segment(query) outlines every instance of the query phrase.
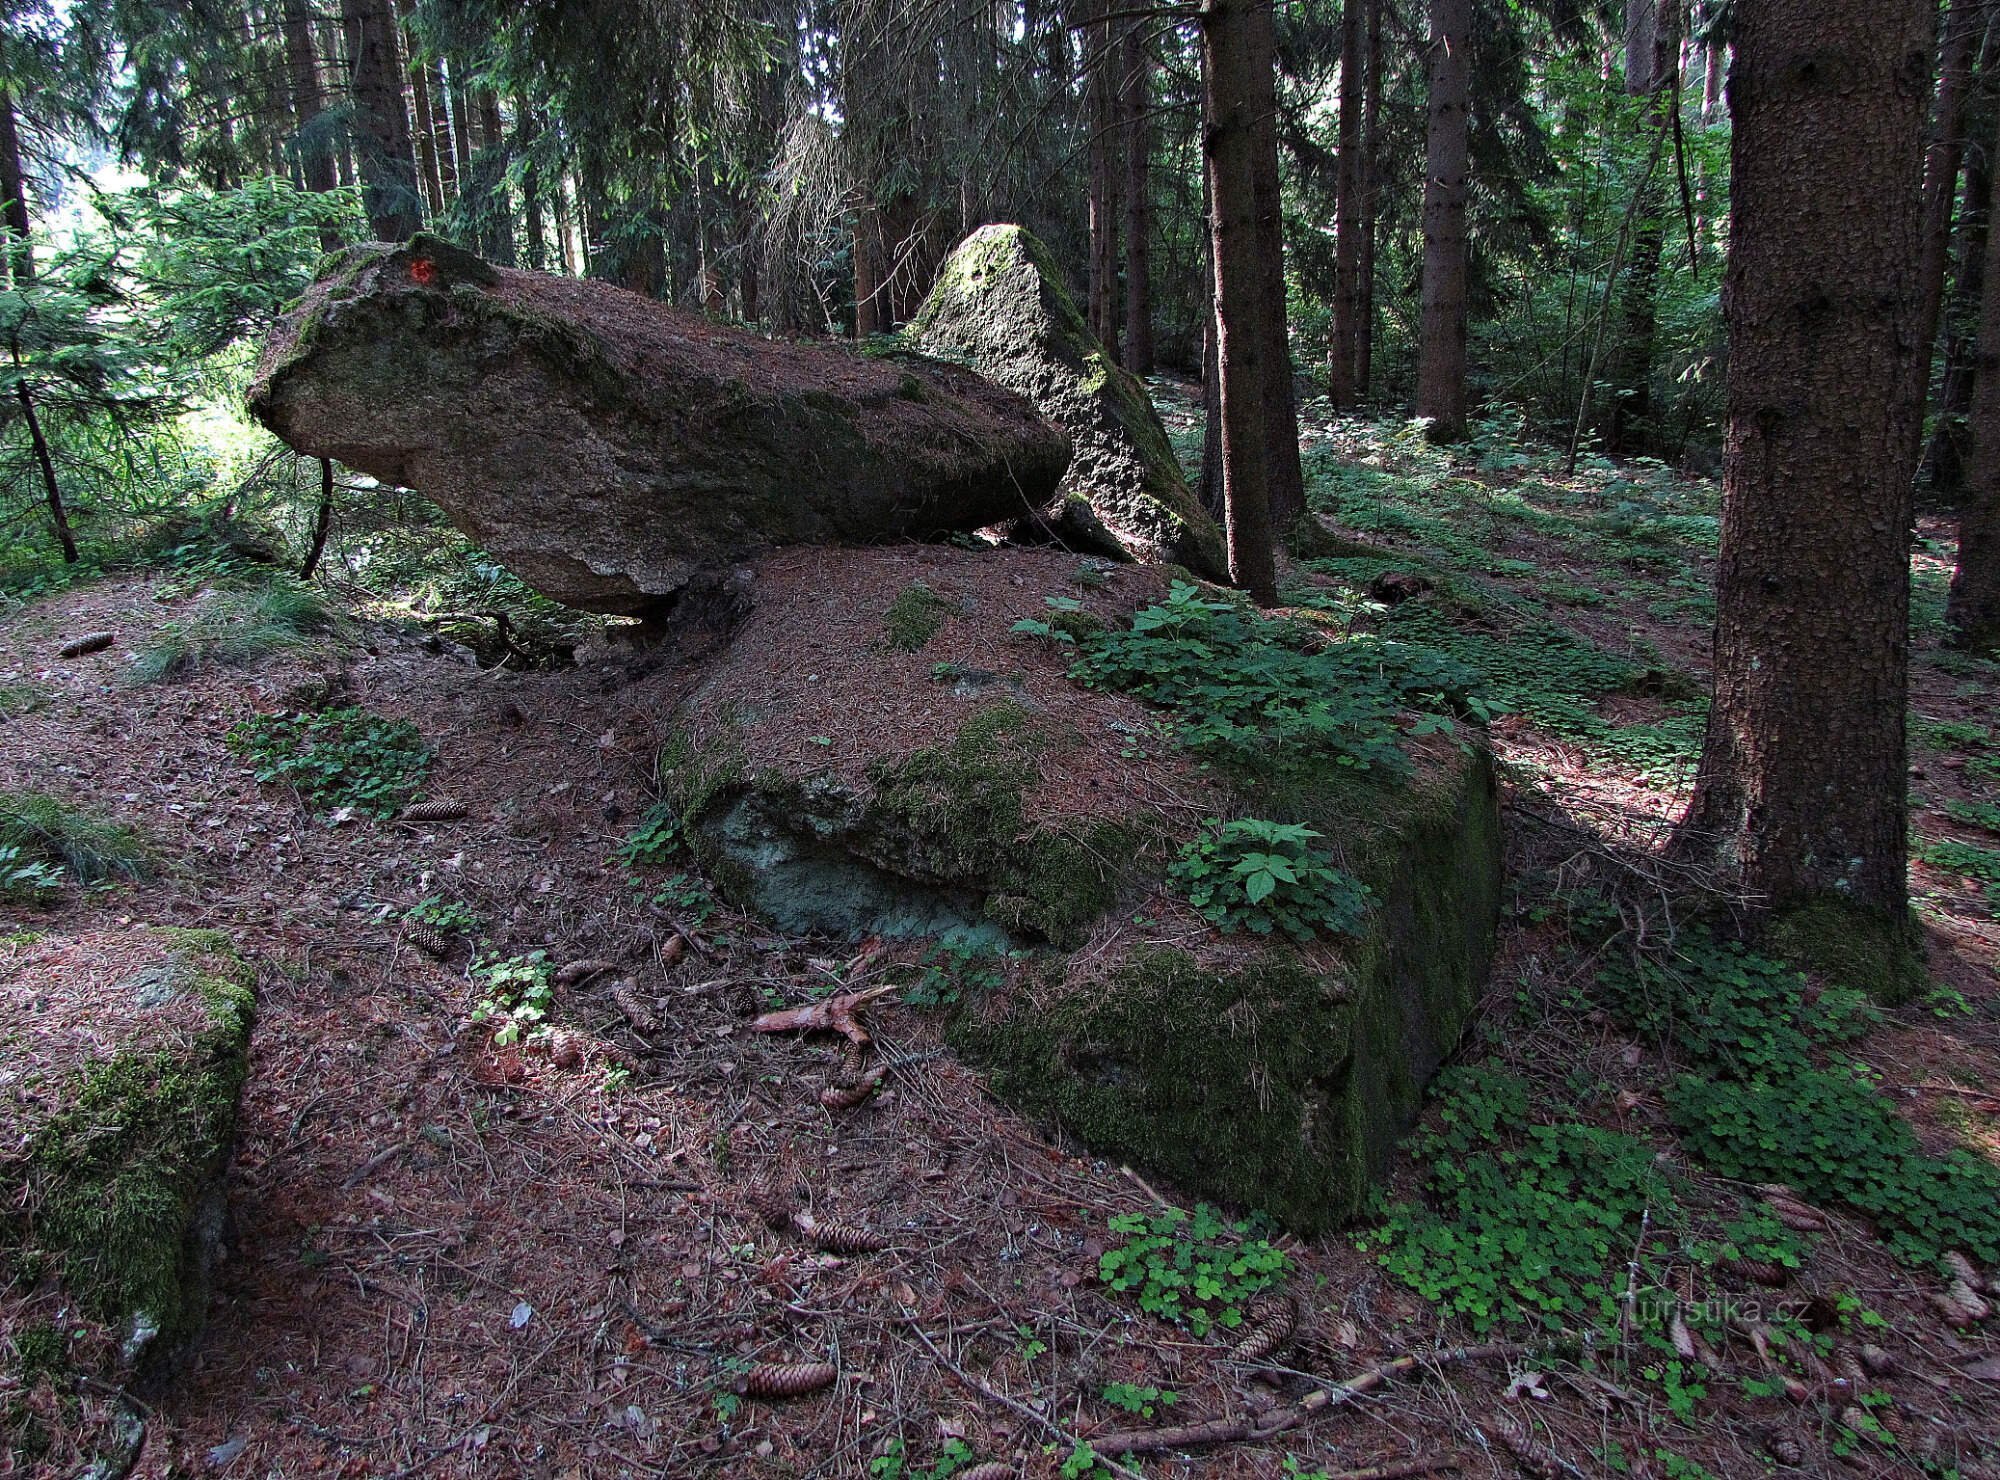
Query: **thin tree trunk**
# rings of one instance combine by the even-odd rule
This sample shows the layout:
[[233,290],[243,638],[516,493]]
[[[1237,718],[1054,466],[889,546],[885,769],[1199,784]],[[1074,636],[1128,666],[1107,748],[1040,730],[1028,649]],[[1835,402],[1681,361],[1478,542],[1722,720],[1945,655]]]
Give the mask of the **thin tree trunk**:
[[16,286],[34,281],[35,269],[31,241],[32,221],[28,206],[25,177],[14,105],[7,89],[0,86],[0,223],[7,230],[6,265]]
[[426,67],[429,113],[424,128],[438,167],[442,209],[448,210],[459,197],[463,177],[453,145],[451,121],[448,108],[449,94],[442,59],[433,57]]
[[1365,19],[1361,0],[1343,0],[1338,105],[1335,237],[1335,290],[1327,369],[1328,397],[1334,409],[1345,412],[1355,404],[1360,310],[1361,236],[1365,228],[1361,160],[1364,132],[1364,69]]
[[1196,491],[1199,502],[1220,525],[1227,519],[1222,468],[1222,443],[1219,370],[1213,296],[1211,292],[1203,324],[1202,345],[1203,427],[1202,459]]
[[1375,271],[1380,192],[1382,66],[1383,62],[1382,21],[1383,0],[1367,0],[1367,38],[1368,56],[1363,109],[1362,206],[1362,229],[1359,245],[1354,386],[1356,403],[1365,403],[1371,394],[1375,309]]
[[480,119],[486,157],[483,161],[482,184],[484,195],[481,205],[485,229],[482,233],[481,251],[493,262],[510,267],[516,264],[512,206],[506,183],[507,155],[505,130],[497,95],[492,89],[478,89],[475,115]]
[[309,549],[299,571],[299,578],[306,581],[312,578],[322,557],[330,529],[333,505],[334,481],[331,460],[323,457],[318,459],[321,476],[321,496],[317,510]]
[[1119,361],[1118,274],[1119,252],[1119,188],[1123,172],[1118,147],[1122,133],[1117,74],[1118,52],[1111,23],[1103,18],[1112,0],[1086,0],[1080,19],[1085,22],[1086,72],[1089,264],[1087,303],[1091,329],[1113,361]]
[[527,267],[537,271],[545,270],[547,263],[547,247],[542,209],[540,170],[536,153],[540,138],[540,122],[524,94],[516,98],[516,109],[520,125],[523,155],[522,184],[522,210]]
[[1730,356],[1713,704],[1682,846],[1708,851],[1735,870],[1757,910],[1785,914],[1799,909],[1838,913],[1843,940],[1875,952],[1867,984],[1890,996],[1911,984],[1907,881],[1906,739],[1912,439],[1906,434],[1906,384],[1918,312],[1924,88],[1912,85],[1912,58],[1928,56],[1935,9],[1930,0],[1770,0],[1737,9],[1732,104],[1732,221],[1724,300]]
[[1273,373],[1284,360],[1283,323],[1271,324],[1265,264],[1260,258],[1258,151],[1265,146],[1276,105],[1272,0],[1203,0],[1199,15],[1204,67],[1204,151],[1210,198],[1225,521],[1231,579],[1261,605],[1276,605],[1276,576],[1266,399],[1272,392]]
[[387,0],[342,0],[342,14],[348,42],[350,85],[358,131],[364,204],[374,236],[384,241],[400,241],[415,233],[421,225],[409,125],[405,111],[395,23]]
[[[425,65],[415,55],[412,46],[408,60],[407,75],[411,99],[411,112],[420,181],[429,216],[434,221],[441,218],[447,203],[443,188],[435,137],[429,125],[432,108]],[[397,0],[397,10],[406,35],[414,39],[411,32],[414,15],[414,0]]]
[[[298,132],[296,150],[301,181],[306,189],[319,194],[335,190],[337,179],[334,152],[318,126],[326,108],[312,36],[312,18],[308,0],[283,0],[282,21],[288,74]],[[340,247],[340,232],[331,225],[319,229],[320,248],[330,252]]]
[[1965,148],[1965,114],[1974,58],[1984,17],[1985,0],[1951,0],[1941,48],[1935,114],[1924,166],[1922,238],[1916,342],[1920,351],[1913,363],[1908,393],[1913,399],[1911,430],[1919,437],[1929,398],[1933,354],[1938,331],[1954,209]]
[[2000,648],[2000,232],[1985,232],[1984,285],[1977,341],[1978,372],[1972,394],[1968,427],[1970,451],[1959,510],[1957,563],[1947,602],[1948,644],[1978,652]]
[[467,89],[462,78],[463,62],[455,59],[451,62],[448,77],[452,150],[462,194],[471,189],[473,148],[471,143],[470,108]]
[[[28,207],[25,176],[15,112],[10,93],[0,87],[0,218],[9,236],[5,257],[10,280],[17,291],[35,282],[36,268],[31,237],[32,221]],[[45,499],[65,563],[75,564],[80,557],[48,445],[28,381],[17,376],[23,365],[18,343],[11,352],[17,375],[15,394],[23,412],[33,451],[44,482]]]
[[[1614,455],[1627,456],[1657,450],[1658,435],[1653,423],[1652,377],[1657,326],[1657,291],[1669,193],[1650,165],[1638,191],[1629,268],[1622,285],[1623,334],[1607,438],[1607,449]],[[1645,117],[1663,134],[1671,128],[1678,95],[1679,17],[1682,0],[1628,0],[1626,42],[1627,93],[1650,100]]]
[[1944,316],[1946,327],[1945,370],[1933,436],[1927,456],[1932,491],[1948,499],[1963,487],[1967,436],[1966,423],[1979,375],[1978,324],[1982,311],[1985,261],[1993,194],[1992,162],[1983,149],[1970,152],[1964,167],[1964,204],[1957,226],[1957,246],[1950,312]]
[[1152,131],[1148,115],[1151,101],[1152,53],[1143,33],[1143,21],[1128,22],[1124,38],[1123,100],[1126,122],[1124,143],[1126,171],[1124,185],[1125,317],[1124,363],[1127,369],[1143,377],[1155,369],[1151,292],[1152,177],[1151,168]]
[[1429,420],[1432,436],[1451,441],[1464,435],[1467,422],[1467,239],[1470,0],[1431,0],[1430,71],[1423,234],[1424,258],[1416,415]]
[[1723,100],[1728,58],[1728,45],[1719,38],[1710,38],[1705,47],[1704,82],[1700,118],[1704,127],[1714,122]]
[[1306,510],[1300,459],[1294,364],[1289,346],[1281,184],[1279,171],[1274,71],[1271,105],[1257,120],[1253,154],[1256,197],[1257,259],[1260,264],[1264,306],[1261,322],[1267,338],[1264,354],[1268,499],[1271,529],[1282,538]]
[[864,201],[857,210],[853,244],[853,262],[855,313],[855,337],[861,340],[884,331],[882,307],[887,298],[880,271],[880,259],[882,230],[879,210],[870,202]]

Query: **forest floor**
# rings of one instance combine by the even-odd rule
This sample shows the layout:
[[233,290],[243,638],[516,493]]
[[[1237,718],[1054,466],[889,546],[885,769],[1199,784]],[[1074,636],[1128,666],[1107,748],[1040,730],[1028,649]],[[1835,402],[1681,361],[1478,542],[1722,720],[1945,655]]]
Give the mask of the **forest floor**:
[[[937,1480],[992,1460],[1023,1476],[1605,1475],[2000,1474],[2000,1320],[1946,1319],[1936,1259],[1896,1255],[1869,1221],[1805,1197],[1764,1202],[1689,1156],[1666,1108],[1681,1059],[1598,1002],[1599,949],[1580,925],[1600,887],[1644,930],[1675,929],[1656,846],[1683,804],[1701,722],[1718,500],[1714,485],[1588,458],[1574,475],[1496,434],[1446,453],[1401,429],[1306,410],[1304,450],[1313,503],[1353,541],[1296,569],[1288,598],[1320,620],[1432,643],[1483,672],[1505,778],[1510,884],[1489,991],[1454,1073],[1456,1115],[1519,1082],[1538,1144],[1584,1146],[1559,1164],[1512,1152],[1557,1204],[1443,1204],[1441,1171],[1479,1159],[1437,1116],[1395,1165],[1375,1224],[1315,1240],[1223,1227],[1283,1253],[1297,1330],[1263,1373],[1101,1281],[1099,1257],[1180,1196],[998,1107],[942,1047],[938,1012],[881,1003],[873,1017],[884,1088],[856,1110],[820,1103],[840,1054],[821,1040],[749,1032],[754,1014],[925,963],[915,945],[857,959],[849,947],[781,939],[718,906],[692,875],[632,875],[617,855],[653,798],[662,723],[700,666],[693,656],[604,654],[545,672],[479,668],[411,623],[360,610],[343,638],[149,685],[124,681],[128,658],[208,599],[198,573],[119,574],[20,606],[0,628],[0,788],[57,791],[140,827],[166,865],[153,881],[65,892],[16,922],[50,935],[143,922],[226,929],[257,968],[260,1012],[230,1189],[229,1241],[200,1348],[149,1404],[140,1476],[815,1476]],[[2000,666],[1939,650],[1948,529],[1927,520],[1914,574],[1913,882],[1930,943],[1931,997],[1882,1016],[1851,1049],[1926,1149],[2000,1156]],[[461,821],[326,825],[283,786],[257,784],[227,735],[250,715],[334,701],[413,720],[436,753],[424,795],[468,804]],[[497,957],[620,960],[645,1001],[635,1014],[601,977],[557,989],[543,1046],[499,1046],[474,1011],[492,991],[461,940],[442,961],[416,948],[404,917],[422,901]],[[25,1387],[0,1350],[0,1392],[37,1412],[55,1446],[13,1472],[71,1473],[109,1398]],[[1537,1268],[1539,1230],[1659,1175],[1638,1234],[1584,1237],[1597,1267]],[[1076,1447],[1110,1431],[1232,1419],[1237,1438],[1108,1465]],[[837,1256],[765,1225],[758,1204],[796,1184],[818,1221],[873,1229],[887,1247]],[[734,1391],[752,1363],[832,1363],[832,1386],[776,1402]],[[1631,1264],[1677,1292],[1680,1311],[1615,1315]],[[74,1318],[19,1290],[0,1302],[0,1324]],[[119,634],[109,651],[57,662],[60,644],[95,628]],[[1182,390],[1160,386],[1169,427],[1185,442],[1195,413]],[[1598,1185],[1587,1174],[1637,1147],[1643,1166]]]

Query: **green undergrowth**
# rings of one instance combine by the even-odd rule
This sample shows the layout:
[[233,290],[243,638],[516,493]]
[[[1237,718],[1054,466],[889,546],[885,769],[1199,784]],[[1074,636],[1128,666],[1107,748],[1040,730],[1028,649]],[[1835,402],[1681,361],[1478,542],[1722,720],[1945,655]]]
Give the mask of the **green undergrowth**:
[[1193,752],[1262,773],[1325,764],[1400,777],[1408,771],[1401,719],[1407,710],[1425,711],[1418,730],[1450,728],[1450,713],[1471,704],[1475,677],[1468,669],[1424,645],[1362,637],[1332,642],[1306,625],[1259,617],[1237,600],[1207,596],[1193,584],[1176,582],[1166,601],[1140,610],[1129,628],[1088,633],[1079,640],[1072,676],[1088,685],[1126,692],[1172,711],[1174,738]]
[[152,865],[147,846],[138,831],[44,792],[0,791],[0,899],[31,900],[73,881],[88,885],[115,879],[139,879],[149,875]]
[[[1941,871],[1974,880],[1990,902],[2000,906],[2000,849],[1949,839],[1923,844],[1916,855],[1922,862]],[[1994,808],[1992,820],[1977,822],[1982,826],[1993,828],[2000,825],[2000,808]],[[1976,820],[1986,814],[1974,812],[1968,820]]]
[[1611,961],[1598,973],[1602,1000],[1615,1016],[1668,1051],[1677,1067],[1665,1090],[1668,1113],[1688,1150],[1720,1176],[1792,1186],[1813,1202],[1847,1207],[1870,1220],[1887,1248],[1906,1262],[1928,1264],[1955,1250],[1986,1264],[2000,1259],[2000,1169],[1962,1147],[1933,1156],[1877,1088],[1872,1070],[1841,1050],[1861,1037],[1878,1015],[1859,993],[1836,987],[1814,992],[1797,970],[1703,934],[1686,934],[1672,956]]
[[219,590],[209,594],[189,617],[173,623],[135,655],[127,676],[136,683],[164,682],[186,677],[207,666],[244,666],[277,651],[298,647],[332,628],[334,618],[322,599],[312,588],[287,577],[276,577],[257,589],[245,591]]
[[291,784],[309,810],[348,810],[381,818],[393,816],[420,788],[432,756],[413,724],[353,707],[318,712],[256,715],[232,728],[228,737],[231,748],[252,762],[257,781]]
[[1372,890],[1337,867],[1330,855],[1311,846],[1321,834],[1302,824],[1283,824],[1255,818],[1224,822],[1212,819],[1171,865],[1167,875],[1203,917],[1226,932],[1240,930],[1267,936],[1279,930],[1300,942],[1308,942],[1323,934],[1356,934],[1368,907]]
[[1192,1213],[1171,1206],[1151,1213],[1115,1215],[1108,1226],[1122,1241],[1099,1256],[1099,1277],[1110,1290],[1133,1297],[1141,1310],[1202,1336],[1215,1329],[1232,1330],[1246,1322],[1252,1300],[1284,1279],[1291,1263],[1285,1253],[1254,1232],[1250,1222],[1231,1222],[1209,1204],[1198,1204]]
[[[1615,1089],[1570,1066],[1537,1065],[1558,1087],[1491,1062],[1451,1067],[1433,1083],[1431,1112],[1408,1145],[1421,1172],[1417,1197],[1378,1201],[1376,1225],[1359,1240],[1391,1274],[1479,1332],[1531,1326],[1583,1337],[1588,1350],[1636,1337],[1650,1375],[1667,1389],[1699,1380],[1700,1371],[1674,1354],[1661,1328],[1676,1311],[1694,1331],[1718,1311],[1769,1300],[1755,1288],[1728,1294],[1733,1260],[1800,1270],[1809,1248],[1763,1205],[1686,1177],[1650,1138],[1605,1126],[1603,1111]],[[1985,1265],[2000,1257],[2000,1170],[1968,1150],[1927,1153],[1861,1064],[1844,1052],[1878,1017],[1859,992],[1813,989],[1794,969],[1697,931],[1684,933],[1673,954],[1615,958],[1600,968],[1594,994],[1532,1008],[1565,1019],[1601,1009],[1663,1054],[1666,1116],[1684,1152],[1707,1171],[1740,1184],[1785,1184],[1809,1202],[1861,1214],[1898,1259],[1925,1266],[1956,1250]],[[1671,1291],[1688,1289],[1689,1269],[1708,1295],[1692,1306]],[[1514,1028],[1494,1022],[1487,1036],[1503,1043]],[[1773,1323],[1790,1341],[1806,1333]]]

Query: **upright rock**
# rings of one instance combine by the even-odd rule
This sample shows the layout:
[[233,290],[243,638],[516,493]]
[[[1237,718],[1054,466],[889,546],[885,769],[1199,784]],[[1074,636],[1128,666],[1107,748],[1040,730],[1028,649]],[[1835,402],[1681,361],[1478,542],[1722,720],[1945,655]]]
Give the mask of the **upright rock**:
[[1066,428],[1075,443],[1074,458],[1044,517],[1064,543],[1098,553],[1147,561],[1180,563],[1201,576],[1227,579],[1222,533],[1193,495],[1143,384],[1112,362],[1071,298],[1045,245],[1017,225],[989,225],[973,233],[954,251],[909,333],[924,352],[964,361],[995,382],[1030,399],[1044,416]]
[[602,283],[497,268],[436,238],[420,234],[404,246],[364,245],[341,255],[274,332],[249,395],[252,412],[291,446],[427,494],[470,537],[544,593],[577,607],[645,616],[670,607],[694,578],[770,544],[871,542],[922,537],[1004,521],[1048,502],[1069,460],[1069,438],[1021,399],[958,367],[910,357],[872,358],[837,347],[771,342]]

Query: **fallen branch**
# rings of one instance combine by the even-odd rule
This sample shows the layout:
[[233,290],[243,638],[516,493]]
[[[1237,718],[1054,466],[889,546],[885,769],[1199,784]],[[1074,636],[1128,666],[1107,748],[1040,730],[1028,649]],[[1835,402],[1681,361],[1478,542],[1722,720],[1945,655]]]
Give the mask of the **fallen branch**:
[[865,1047],[872,1039],[857,1017],[860,1009],[895,990],[894,985],[884,985],[862,991],[843,994],[820,1001],[760,1015],[752,1024],[753,1031],[763,1033],[793,1031],[831,1031],[840,1033],[858,1047]]
[[1089,1441],[1100,1454],[1142,1454],[1269,1438],[1302,1424],[1317,1413],[1361,1397],[1395,1377],[1420,1367],[1438,1367],[1494,1357],[1524,1355],[1532,1348],[1520,1343],[1505,1342],[1463,1346],[1404,1355],[1338,1382],[1288,1368],[1274,1367],[1267,1369],[1314,1382],[1317,1389],[1295,1405],[1254,1417],[1220,1418],[1167,1427],[1130,1430],[1097,1436]]
[[943,1353],[914,1319],[905,1317],[903,1322],[930,1354],[966,1388],[1039,1427],[1072,1451],[1087,1447],[1097,1456],[1097,1463],[1125,1480],[1145,1480],[1136,1471],[1108,1457],[1095,1444],[1088,1444],[1066,1429],[1019,1401],[994,1389],[969,1373]]

